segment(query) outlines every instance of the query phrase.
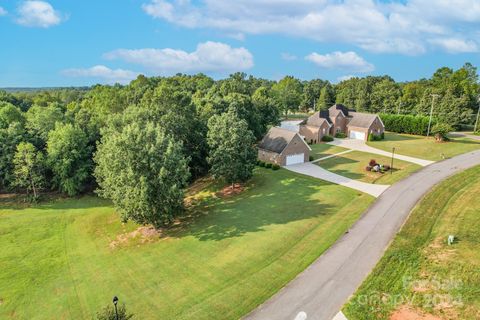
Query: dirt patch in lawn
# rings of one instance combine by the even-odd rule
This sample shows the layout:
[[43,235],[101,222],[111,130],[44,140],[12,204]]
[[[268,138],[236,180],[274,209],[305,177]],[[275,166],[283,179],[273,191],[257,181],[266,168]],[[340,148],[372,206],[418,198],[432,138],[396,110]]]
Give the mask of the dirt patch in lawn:
[[390,320],[443,320],[442,318],[429,314],[424,314],[421,312],[417,310],[411,308],[407,306],[403,306],[393,312],[389,319]]
[[223,198],[233,196],[239,194],[245,190],[245,188],[243,185],[239,184],[234,184],[233,186],[231,185],[225,187],[217,193],[217,197],[218,196]]
[[448,262],[454,260],[457,254],[456,249],[451,246],[447,246],[443,238],[436,238],[424,251],[425,255],[433,262],[442,263]]
[[161,230],[157,230],[152,226],[142,226],[131,232],[126,233],[118,235],[114,240],[110,242],[109,246],[112,250],[118,247],[124,246],[128,244],[132,241],[134,241],[138,244],[143,244],[153,242],[160,238],[162,234]]

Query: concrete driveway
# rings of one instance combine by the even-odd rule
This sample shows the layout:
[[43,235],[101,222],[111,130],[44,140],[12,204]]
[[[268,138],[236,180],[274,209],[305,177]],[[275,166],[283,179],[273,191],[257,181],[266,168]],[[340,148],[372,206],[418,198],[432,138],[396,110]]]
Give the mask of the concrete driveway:
[[389,244],[406,220],[410,212],[417,203],[435,185],[450,176],[469,168],[480,164],[480,150],[453,157],[421,169],[407,178],[396,183],[386,190],[362,216],[349,231],[303,272],[270,299],[243,319],[250,320],[294,320],[299,313],[309,320],[331,320],[348,300],[372,270],[384,253]]
[[[327,143],[329,144],[349,149],[370,153],[376,154],[388,157],[392,157],[392,153],[369,146],[362,140],[359,140],[346,138],[344,139],[334,139],[334,141]],[[398,154],[395,154],[395,158],[405,161],[417,164],[422,166],[426,166],[435,162],[431,161],[412,157]]]
[[291,171],[331,182],[337,184],[360,191],[371,195],[377,197],[385,191],[390,185],[370,184],[355,180],[336,174],[324,169],[319,166],[309,162],[286,166],[284,168]]

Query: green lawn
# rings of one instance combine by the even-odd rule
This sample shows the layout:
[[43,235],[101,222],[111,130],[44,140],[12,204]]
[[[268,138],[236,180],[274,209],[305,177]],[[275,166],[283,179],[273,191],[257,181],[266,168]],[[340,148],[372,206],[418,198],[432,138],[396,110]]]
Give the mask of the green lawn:
[[421,166],[407,162],[398,160],[394,160],[394,170],[391,172],[379,173],[366,171],[365,167],[368,165],[370,160],[373,159],[378,163],[391,166],[391,158],[363,152],[353,151],[335,157],[317,162],[316,164],[323,168],[340,175],[353,179],[369,183],[382,184],[391,184],[406,177],[415,171],[421,168]]
[[[429,313],[444,319],[480,319],[480,203],[479,199],[480,189],[480,165],[445,181],[431,191],[413,211],[410,217],[370,276],[366,280],[350,301],[343,309],[349,320],[364,319],[388,319],[392,312],[399,309],[409,301],[411,305],[410,309],[418,312]],[[447,238],[452,233],[458,240],[451,246],[447,246]]]
[[342,152],[348,150],[348,149],[323,143],[318,143],[320,144],[314,144],[310,145],[310,146],[312,150],[310,154],[314,159],[318,159],[324,157]]
[[[0,198],[0,319],[89,319],[116,295],[141,319],[237,319],[270,297],[311,263],[350,227],[373,200],[371,196],[346,188],[284,170],[256,169],[255,176],[244,193],[229,197],[217,197],[213,186],[206,182],[192,191],[189,201],[194,203],[190,217],[174,228],[163,232],[162,236],[126,238],[118,236],[128,234],[139,227],[131,223],[122,225],[109,202],[93,197],[55,200],[30,208]],[[112,248],[114,239],[118,245]]]
[[396,153],[404,155],[411,156],[423,159],[437,161],[442,159],[442,154],[447,158],[474,150],[480,149],[480,141],[477,141],[463,137],[452,138],[450,142],[446,142],[442,143],[436,142],[434,138],[430,137],[430,138],[419,136],[391,133],[385,133],[385,139],[381,141],[377,141],[367,142],[367,144],[373,147],[391,152],[394,146],[396,149]]

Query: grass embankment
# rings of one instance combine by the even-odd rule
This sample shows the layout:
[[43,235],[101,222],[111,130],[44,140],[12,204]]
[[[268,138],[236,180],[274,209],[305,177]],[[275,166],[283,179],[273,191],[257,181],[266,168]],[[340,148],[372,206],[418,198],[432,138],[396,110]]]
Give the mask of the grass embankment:
[[[448,179],[432,190],[412,212],[407,222],[388,249],[384,256],[344,309],[349,320],[364,319],[389,319],[394,313],[395,319],[405,319],[413,315],[430,314],[431,319],[480,319],[480,203],[479,199],[480,189],[480,167],[478,166]],[[447,235],[455,235],[457,241],[451,246],[447,245]]]
[[242,193],[228,197],[216,197],[216,186],[207,181],[189,191],[190,217],[174,228],[164,231],[159,235],[146,230],[145,235],[133,222],[123,225],[109,202],[93,197],[57,200],[31,207],[0,200],[0,319],[89,319],[102,307],[109,304],[116,294],[139,319],[238,319],[271,296],[303,270],[339,238],[357,219],[372,201],[372,197],[353,190],[283,170],[256,169],[254,177]]

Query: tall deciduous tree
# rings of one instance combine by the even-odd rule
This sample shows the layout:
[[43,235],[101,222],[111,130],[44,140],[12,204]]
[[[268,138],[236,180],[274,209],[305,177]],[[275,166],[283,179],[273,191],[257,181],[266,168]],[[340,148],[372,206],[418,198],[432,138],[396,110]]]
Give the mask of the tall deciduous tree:
[[25,118],[23,114],[19,108],[7,102],[1,102],[0,100],[0,129],[3,129],[8,128],[11,123],[16,122],[20,123],[23,126],[25,123]]
[[237,182],[245,182],[252,176],[256,157],[256,151],[254,147],[255,138],[252,132],[248,129],[248,125],[245,120],[240,119],[232,108],[228,112],[213,117],[209,120],[208,127],[209,129],[207,139],[210,151],[208,160],[211,166],[211,171],[214,176],[218,178],[223,178],[228,183],[233,184]]
[[27,192],[32,190],[35,200],[38,196],[38,189],[44,185],[44,159],[43,154],[36,149],[34,145],[30,143],[22,142],[17,146],[17,150],[13,159],[15,180],[14,184],[21,188],[26,188]]
[[276,126],[280,124],[280,109],[277,102],[272,98],[270,97],[269,92],[267,88],[261,85],[255,92],[252,97],[252,101],[259,115],[260,120],[261,136],[265,134],[270,126]]
[[71,196],[75,195],[84,190],[87,181],[91,174],[92,164],[91,159],[92,151],[88,144],[88,138],[82,129],[71,124],[58,124],[54,130],[50,132],[47,144],[47,158],[49,166],[53,173],[53,184],[61,191],[66,193]]
[[98,193],[102,196],[111,199],[124,220],[132,220],[141,224],[151,224],[158,228],[172,222],[174,218],[180,215],[183,210],[184,189],[189,178],[188,159],[184,156],[182,144],[164,133],[163,129],[158,124],[151,121],[142,122],[138,121],[123,126],[111,129],[104,134],[95,156],[96,167],[95,176],[100,187]]
[[294,111],[298,110],[300,104],[302,99],[302,86],[301,82],[297,79],[291,76],[286,76],[281,80],[277,83],[272,86],[273,95],[286,115],[288,115],[288,111]]
[[0,128],[0,188],[4,188],[9,189],[14,181],[13,167],[13,161],[16,150],[17,145],[21,142],[25,140],[25,131],[22,125],[18,122],[11,122],[7,128]]
[[55,128],[56,123],[63,123],[64,119],[64,115],[62,110],[60,106],[56,103],[52,103],[45,107],[36,105],[30,108],[26,113],[26,128],[33,141],[37,148],[43,149],[48,138],[48,133]]
[[318,100],[320,96],[322,88],[329,82],[318,79],[314,79],[309,81],[304,82],[303,89],[301,108],[303,111],[307,111],[309,109],[318,109]]

